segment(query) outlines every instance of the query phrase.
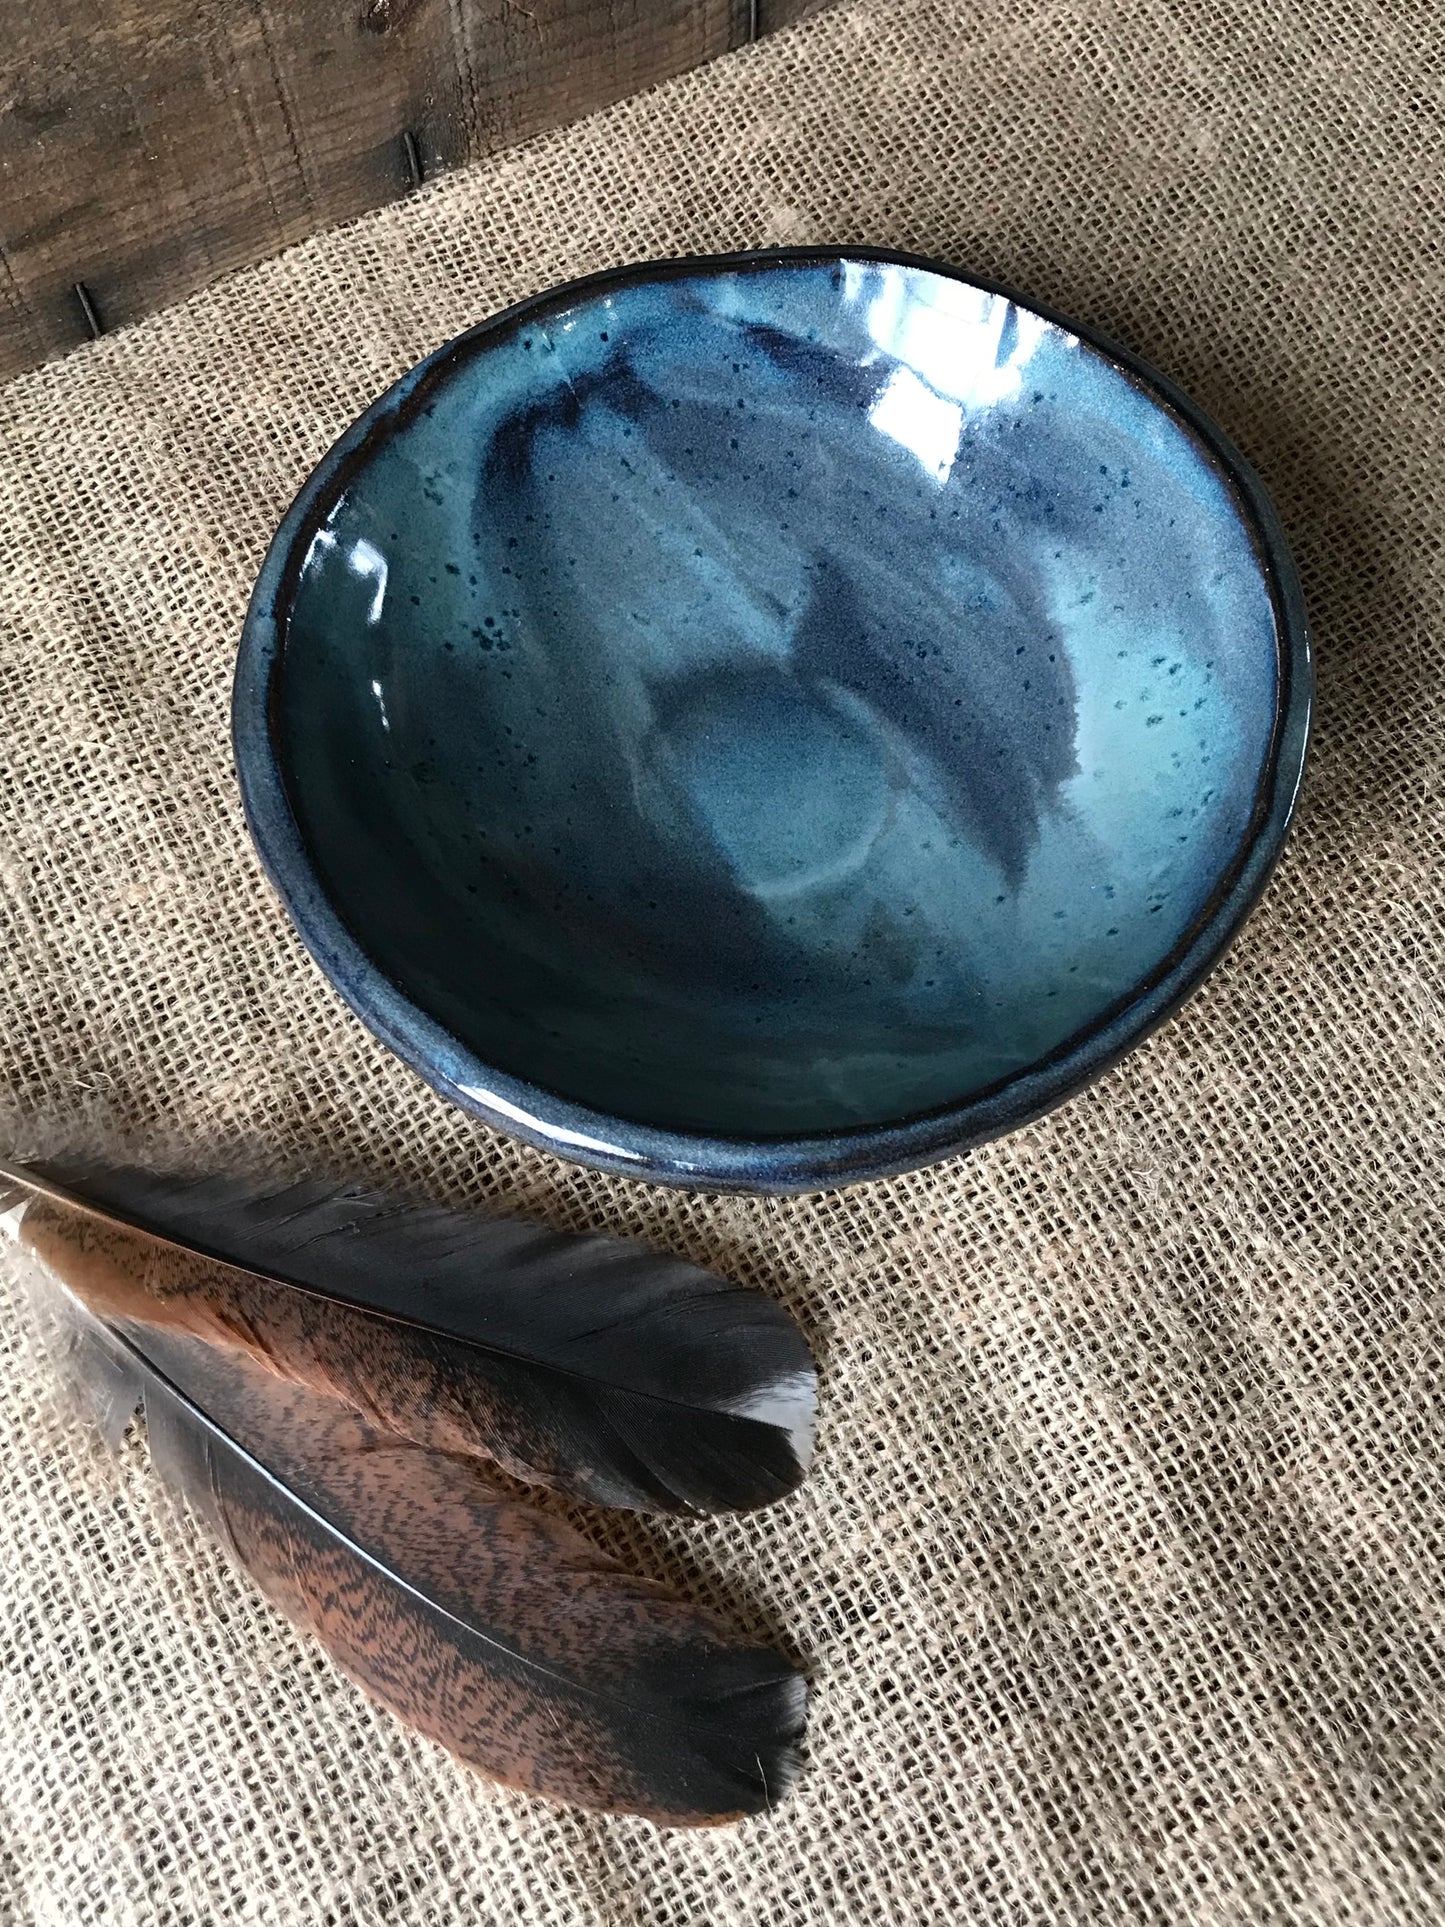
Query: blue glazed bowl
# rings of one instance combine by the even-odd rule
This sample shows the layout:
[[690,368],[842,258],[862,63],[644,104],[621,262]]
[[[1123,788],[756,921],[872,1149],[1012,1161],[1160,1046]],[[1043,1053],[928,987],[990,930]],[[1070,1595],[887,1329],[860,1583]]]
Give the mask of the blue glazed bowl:
[[871,251],[808,250],[665,263],[602,274],[530,300],[439,349],[366,412],[312,474],[273,541],[247,616],[233,701],[235,748],[246,810],[261,857],[307,946],[361,1019],[445,1095],[507,1132],[602,1170],[711,1189],[802,1191],[898,1171],[978,1143],[1039,1115],[1117,1059],[1194,990],[1241,925],[1282,845],[1304,762],[1312,677],[1300,590],[1263,490],[1225,440],[1166,380],[1087,331],[930,263]]

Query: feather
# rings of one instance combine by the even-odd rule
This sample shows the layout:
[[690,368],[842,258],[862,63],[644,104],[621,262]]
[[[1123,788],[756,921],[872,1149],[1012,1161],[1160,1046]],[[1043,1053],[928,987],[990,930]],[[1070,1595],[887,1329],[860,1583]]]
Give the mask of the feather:
[[[426,1446],[491,1457],[510,1474],[588,1502],[668,1513],[751,1509],[782,1497],[800,1482],[810,1457],[816,1377],[806,1342],[785,1310],[765,1296],[642,1245],[414,1203],[353,1187],[224,1177],[186,1178],[98,1165],[0,1165],[0,1179],[35,1197],[24,1223],[26,1240],[76,1267],[76,1288],[100,1316],[158,1323],[239,1349],[281,1376],[350,1402],[369,1420]],[[105,1258],[88,1288],[80,1255],[89,1249]]]
[[568,1525],[513,1497],[483,1466],[384,1431],[345,1403],[271,1373],[240,1352],[170,1328],[104,1322],[47,1265],[53,1310],[67,1335],[72,1364],[100,1383],[101,1408],[112,1418],[144,1407],[153,1461],[163,1478],[200,1513],[274,1604],[319,1639],[339,1665],[400,1718],[491,1777],[529,1792],[599,1810],[636,1813],[669,1825],[716,1825],[771,1807],[792,1783],[803,1726],[806,1685],[786,1660],[653,1582],[629,1576]]

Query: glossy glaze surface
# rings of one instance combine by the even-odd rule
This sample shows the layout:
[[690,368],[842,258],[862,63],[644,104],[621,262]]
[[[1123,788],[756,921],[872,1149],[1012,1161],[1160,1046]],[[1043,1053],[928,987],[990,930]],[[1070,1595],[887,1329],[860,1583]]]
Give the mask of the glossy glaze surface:
[[[304,497],[249,641],[270,700],[268,747],[313,886],[367,961],[366,979],[312,926],[253,783],[247,797],[258,838],[308,937],[354,1003],[449,1092],[571,1154],[671,1172],[631,1127],[691,1142],[699,1181],[734,1179],[708,1151],[712,1141],[873,1134],[925,1113],[965,1115],[980,1096],[1032,1078],[1023,1111],[1040,1109],[1039,1065],[1060,1064],[1059,1094],[1127,1043],[1127,1010],[1179,966],[1262,836],[1281,836],[1279,731],[1303,754],[1303,631],[1286,637],[1278,559],[1222,454],[1131,369],[1002,295],[899,261],[811,258],[725,264],[573,289],[465,339],[407,382]],[[408,1010],[430,1024],[431,1057],[405,1034]]]

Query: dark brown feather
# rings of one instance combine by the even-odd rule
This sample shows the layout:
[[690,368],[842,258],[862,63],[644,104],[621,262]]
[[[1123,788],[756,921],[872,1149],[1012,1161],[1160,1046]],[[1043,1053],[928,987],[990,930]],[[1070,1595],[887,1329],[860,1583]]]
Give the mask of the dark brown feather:
[[441,1451],[490,1457],[515,1475],[553,1484],[545,1435],[522,1410],[502,1402],[485,1382],[453,1366],[436,1335],[402,1327],[401,1338],[391,1322],[157,1242],[142,1233],[41,1199],[25,1210],[20,1241],[61,1277],[88,1309],[106,1321],[193,1337],[243,1354],[275,1376],[345,1402],[380,1427]]
[[371,1421],[440,1450],[486,1454],[515,1476],[591,1502],[660,1511],[746,1510],[783,1496],[801,1480],[810,1453],[815,1377],[805,1341],[784,1310],[765,1297],[644,1246],[404,1202],[349,1187],[222,1178],[188,1179],[113,1167],[0,1167],[0,1176],[29,1191],[22,1236],[74,1270],[76,1286],[99,1315],[180,1330],[239,1350],[278,1375],[350,1402]]

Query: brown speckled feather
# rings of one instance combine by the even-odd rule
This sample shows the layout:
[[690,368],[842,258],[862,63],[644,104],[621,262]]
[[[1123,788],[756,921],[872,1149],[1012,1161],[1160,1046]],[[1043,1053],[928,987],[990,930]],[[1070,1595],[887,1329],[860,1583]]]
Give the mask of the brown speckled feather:
[[143,1401],[156,1466],[212,1524],[238,1561],[280,1608],[319,1638],[340,1665],[400,1717],[494,1779],[554,1799],[679,1825],[715,1825],[773,1806],[792,1781],[803,1723],[805,1683],[781,1656],[738,1635],[713,1615],[623,1571],[565,1524],[514,1498],[479,1464],[387,1432],[347,1404],[279,1377],[236,1350],[163,1325],[104,1322],[86,1302],[108,1262],[89,1252],[75,1292],[65,1278],[75,1246],[61,1248],[60,1302],[73,1355],[101,1386],[113,1431]]
[[589,1502],[673,1513],[747,1509],[772,1502],[797,1486],[810,1456],[815,1377],[806,1343],[783,1307],[686,1262],[621,1240],[556,1233],[536,1225],[400,1201],[353,1187],[223,1178],[185,1178],[99,1165],[0,1167],[0,1179],[29,1194],[23,1236],[58,1264],[69,1264],[98,1314],[183,1331],[237,1349],[278,1375],[351,1403],[371,1421],[440,1450],[488,1455],[512,1475]]

